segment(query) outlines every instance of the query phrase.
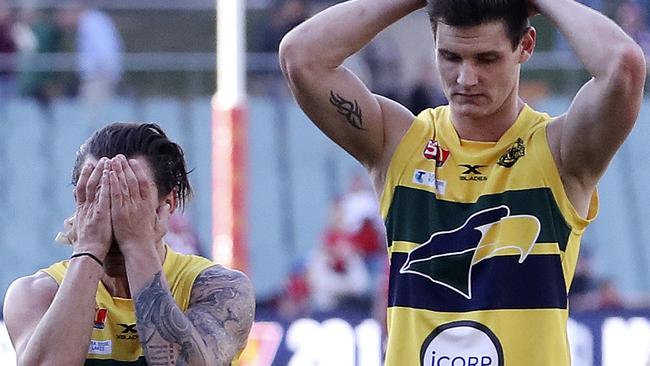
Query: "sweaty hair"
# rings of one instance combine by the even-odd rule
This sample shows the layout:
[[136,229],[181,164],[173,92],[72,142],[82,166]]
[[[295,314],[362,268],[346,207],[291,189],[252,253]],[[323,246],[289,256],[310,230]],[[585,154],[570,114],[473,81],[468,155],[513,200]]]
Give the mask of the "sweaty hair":
[[76,187],[84,161],[88,155],[98,159],[103,157],[112,158],[119,154],[123,154],[128,159],[143,156],[147,161],[152,171],[153,177],[158,190],[159,197],[163,197],[173,191],[181,208],[192,193],[185,162],[183,150],[179,145],[169,140],[166,134],[157,124],[113,123],[95,132],[78,150],[72,176],[72,182]]
[[441,22],[454,27],[471,27],[494,21],[503,21],[506,28],[507,34],[512,43],[513,49],[516,48],[529,26],[528,13],[528,5],[526,0],[435,0],[429,2],[427,9],[435,37],[438,23]]

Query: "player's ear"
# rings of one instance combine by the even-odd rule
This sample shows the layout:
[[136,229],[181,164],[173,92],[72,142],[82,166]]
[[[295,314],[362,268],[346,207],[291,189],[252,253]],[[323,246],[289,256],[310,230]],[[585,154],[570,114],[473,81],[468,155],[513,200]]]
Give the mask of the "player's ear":
[[169,205],[169,213],[170,215],[174,213],[178,205],[177,196],[176,192],[177,192],[176,188],[174,188],[174,189],[164,197],[162,199],[160,202],[160,206],[161,210],[165,206],[165,204]]
[[523,36],[518,49],[520,54],[519,57],[519,63],[521,64],[526,62],[532,55],[534,51],[536,43],[536,31],[534,27],[530,26],[526,30]]

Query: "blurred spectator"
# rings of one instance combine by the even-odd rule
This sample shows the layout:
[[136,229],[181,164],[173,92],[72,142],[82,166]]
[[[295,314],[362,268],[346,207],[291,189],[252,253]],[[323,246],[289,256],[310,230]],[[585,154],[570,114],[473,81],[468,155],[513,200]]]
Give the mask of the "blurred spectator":
[[581,311],[594,309],[597,305],[598,301],[598,297],[596,292],[597,288],[597,283],[592,268],[592,262],[591,253],[585,249],[585,245],[581,249],[581,253],[578,259],[574,276],[569,293],[569,299],[570,309],[573,311]]
[[287,278],[283,284],[282,289],[275,299],[275,302],[279,313],[284,317],[288,319],[295,319],[299,317],[308,316],[311,312],[311,292],[306,264],[302,259],[293,265]]
[[168,230],[163,240],[175,251],[184,254],[202,255],[198,238],[189,218],[181,210],[177,210],[169,219],[168,226]]
[[637,2],[632,0],[626,0],[620,4],[616,12],[616,21],[626,33],[638,43],[647,55],[650,51],[650,32],[646,19],[646,9]]
[[88,109],[92,123],[99,118],[98,112],[112,97],[122,76],[123,68],[123,42],[114,23],[108,15],[97,9],[90,8],[82,1],[78,1],[61,12],[59,20],[64,28],[76,31],[76,44],[78,73],[80,84],[79,94]]
[[317,311],[329,311],[341,306],[352,305],[369,307],[370,290],[369,275],[362,257],[355,249],[344,227],[343,212],[341,202],[335,202],[332,211],[329,224],[324,235],[323,242],[314,251],[307,262],[309,287],[311,291],[313,305]]
[[23,40],[22,44],[20,48],[21,54],[21,62],[22,66],[25,70],[21,72],[19,79],[19,89],[21,94],[36,99],[44,111],[50,115],[49,109],[52,98],[60,92],[60,86],[57,81],[55,73],[51,71],[32,71],[31,67],[40,54],[61,52],[63,34],[56,24],[45,17],[41,10],[30,7],[26,7],[20,10],[17,25]]
[[437,73],[435,63],[427,60],[421,63],[419,72],[419,76],[416,82],[410,90],[407,102],[407,107],[416,115],[428,108],[433,108],[448,103],[441,89],[439,77]]
[[269,22],[267,22],[268,26],[265,30],[263,43],[264,43],[262,51],[267,52],[278,52],[280,42],[283,36],[289,31],[307,19],[307,7],[306,0],[276,0],[271,9]]
[[598,307],[599,310],[620,310],[624,308],[624,302],[615,284],[612,280],[606,279],[600,282],[598,289],[598,295],[599,300]]
[[6,5],[4,0],[0,0],[0,104],[13,94],[14,84],[14,64],[11,57],[15,56],[17,48],[14,37],[13,26],[13,22],[10,10]]

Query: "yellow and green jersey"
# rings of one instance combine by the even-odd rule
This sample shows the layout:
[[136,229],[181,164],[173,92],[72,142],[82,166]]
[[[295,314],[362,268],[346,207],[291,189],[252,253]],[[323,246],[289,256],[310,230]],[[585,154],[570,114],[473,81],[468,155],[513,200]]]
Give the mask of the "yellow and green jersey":
[[568,313],[567,295],[574,273],[582,234],[597,212],[597,194],[593,195],[587,219],[581,218],[568,199],[550,150],[546,132],[550,117],[525,106],[513,125],[496,143],[460,140],[451,122],[449,106],[423,111],[415,120],[396,150],[389,167],[380,203],[387,230],[390,273],[386,366],[418,365],[435,366],[460,365],[469,366],[570,365],[570,359],[566,328]]
[[[96,312],[93,326],[93,330],[89,346],[85,366],[108,366],[147,365],[139,339],[136,327],[136,316],[132,299],[112,297],[100,280],[96,295]],[[163,265],[163,271],[169,285],[171,294],[179,307],[183,312],[187,310],[194,281],[202,271],[215,264],[210,261],[201,257],[176,253],[167,246],[167,253]],[[42,271],[49,275],[60,285],[62,282],[68,267],[69,261],[68,260],[56,263]]]

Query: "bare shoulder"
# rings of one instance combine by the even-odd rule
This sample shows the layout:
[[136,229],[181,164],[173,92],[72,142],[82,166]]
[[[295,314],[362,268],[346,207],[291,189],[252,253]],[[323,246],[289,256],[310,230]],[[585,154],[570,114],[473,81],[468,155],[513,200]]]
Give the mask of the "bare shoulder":
[[32,275],[19,278],[10,285],[5,296],[3,315],[11,339],[17,351],[21,349],[27,337],[31,333],[51,304],[55,296],[58,289],[58,285],[55,280],[48,275],[40,271]]
[[27,305],[36,305],[43,303],[49,306],[57,292],[58,288],[57,282],[51,277],[45,273],[39,271],[31,275],[18,278],[10,285],[6,293],[4,305],[5,307],[4,312],[6,317],[7,310],[23,307]]
[[248,334],[252,326],[255,309],[255,302],[253,286],[249,278],[241,272],[228,269],[219,265],[215,265],[206,269],[198,276],[193,285],[187,316],[202,335],[208,344],[218,345],[218,352],[231,357],[239,350],[245,346]]

